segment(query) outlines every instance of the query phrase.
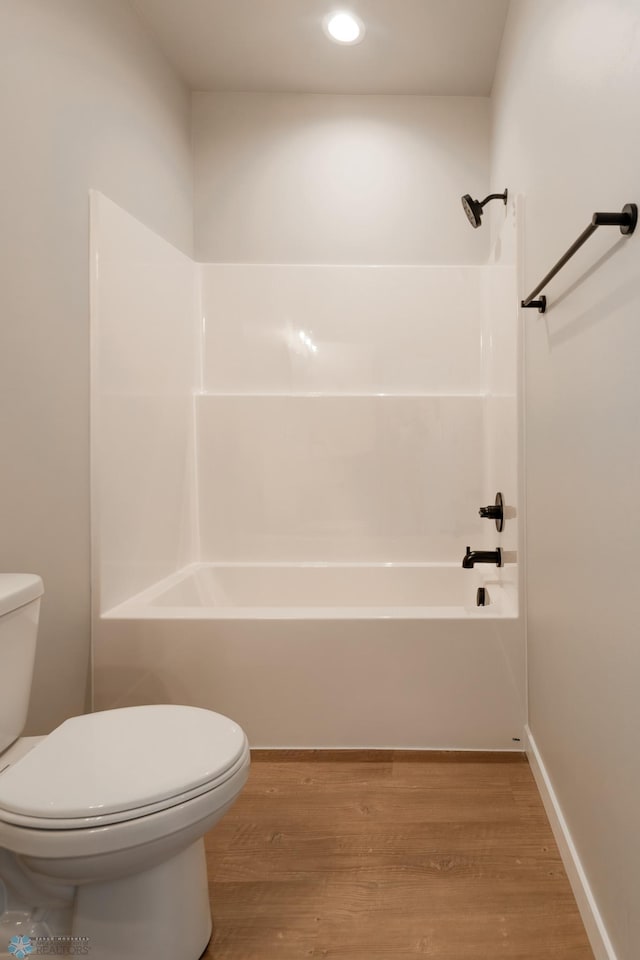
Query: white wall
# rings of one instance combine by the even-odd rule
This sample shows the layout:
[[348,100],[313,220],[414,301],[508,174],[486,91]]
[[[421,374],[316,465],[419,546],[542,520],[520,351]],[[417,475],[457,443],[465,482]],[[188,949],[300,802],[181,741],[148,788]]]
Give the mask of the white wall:
[[488,252],[488,231],[471,230],[460,208],[460,196],[467,192],[483,196],[489,185],[489,100],[485,98],[402,96],[357,96],[199,93],[194,96],[193,126],[195,157],[196,252],[198,260],[218,262],[315,263],[483,263]]
[[92,455],[92,553],[94,613],[109,608],[192,561],[195,547],[195,473],[193,392],[196,375],[196,264],[175,248],[96,191],[91,197],[91,333],[92,371],[91,406]]
[[[640,232],[624,241],[615,227],[600,230],[548,288],[550,308],[545,317],[526,311],[527,528],[529,687],[531,728],[619,960],[635,960],[640,942],[640,834],[637,821],[640,786],[637,735],[640,728],[640,655],[637,594],[638,575],[640,448],[636,437],[640,398]],[[587,224],[594,210],[619,210],[627,202],[640,202],[640,138],[637,131],[640,96],[640,6],[619,0],[514,0],[507,25],[494,95],[493,181],[526,195],[524,294],[528,292]]]
[[188,252],[192,244],[192,192],[188,93],[154,46],[124,0],[5,0],[0,4],[0,120],[4,138],[0,162],[3,187],[0,304],[2,322],[0,430],[2,442],[0,567],[11,570],[21,569],[41,573],[46,585],[31,713],[30,732],[43,732],[84,707],[89,646],[89,298],[88,285],[89,187],[99,188]]

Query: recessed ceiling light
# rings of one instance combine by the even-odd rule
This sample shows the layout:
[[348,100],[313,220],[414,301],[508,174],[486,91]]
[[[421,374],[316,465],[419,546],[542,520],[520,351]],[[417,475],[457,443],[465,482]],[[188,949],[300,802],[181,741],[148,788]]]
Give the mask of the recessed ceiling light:
[[325,30],[331,39],[339,43],[348,45],[357,43],[364,37],[364,25],[360,19],[348,12],[343,11],[329,15],[324,22]]

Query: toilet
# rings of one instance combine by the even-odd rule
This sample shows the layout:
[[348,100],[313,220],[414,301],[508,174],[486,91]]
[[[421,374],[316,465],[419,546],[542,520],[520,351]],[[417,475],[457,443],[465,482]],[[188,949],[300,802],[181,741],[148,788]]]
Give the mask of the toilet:
[[205,951],[212,931],[203,837],[235,802],[247,778],[250,760],[247,738],[238,724],[212,711],[188,706],[156,705],[116,709],[70,718],[45,737],[22,737],[28,707],[43,585],[40,577],[24,574],[0,574],[0,956],[12,952],[84,955],[97,960],[194,960]]

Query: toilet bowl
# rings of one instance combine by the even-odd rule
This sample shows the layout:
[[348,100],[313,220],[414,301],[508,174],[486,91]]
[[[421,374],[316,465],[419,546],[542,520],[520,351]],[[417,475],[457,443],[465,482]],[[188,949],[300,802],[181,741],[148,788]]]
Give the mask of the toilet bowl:
[[[96,960],[196,960],[205,949],[212,932],[203,837],[234,803],[246,780],[250,761],[247,737],[238,725],[220,714],[194,707],[171,705],[128,707],[68,719],[46,737],[16,739],[8,746],[2,742],[3,728],[12,729],[0,709],[0,937],[17,932],[31,938],[44,935],[50,939],[31,946],[85,954]],[[16,670],[29,634],[28,623],[5,623],[10,613],[16,621],[28,616],[32,625],[41,582],[20,593],[21,607],[9,609],[0,574],[0,667],[25,678],[25,669]],[[3,921],[3,915],[17,922],[15,929]],[[9,643],[7,627],[12,626],[13,643]],[[8,943],[0,942],[0,956],[7,947]]]

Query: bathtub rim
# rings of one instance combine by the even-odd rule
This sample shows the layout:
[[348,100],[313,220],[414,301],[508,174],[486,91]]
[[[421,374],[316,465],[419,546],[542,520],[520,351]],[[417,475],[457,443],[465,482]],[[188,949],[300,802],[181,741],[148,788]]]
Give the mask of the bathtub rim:
[[161,595],[204,568],[256,568],[281,569],[285,568],[326,569],[416,568],[451,569],[460,567],[459,562],[409,561],[337,561],[264,561],[197,561],[188,564],[129,598],[100,613],[100,620],[316,620],[333,621],[356,620],[516,620],[520,617],[515,589],[508,583],[492,583],[492,590],[498,590],[499,603],[483,607],[459,605],[435,606],[310,606],[199,606],[163,605],[154,603]]

